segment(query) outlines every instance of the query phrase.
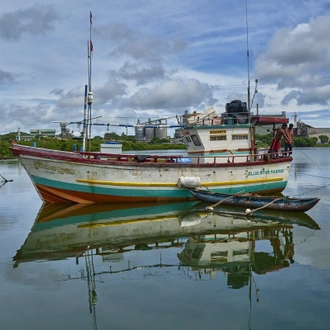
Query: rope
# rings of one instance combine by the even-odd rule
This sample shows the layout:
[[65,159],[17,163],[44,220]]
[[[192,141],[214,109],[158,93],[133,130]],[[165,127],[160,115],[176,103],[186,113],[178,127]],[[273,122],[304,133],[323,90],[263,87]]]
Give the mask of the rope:
[[280,197],[275,199],[268,203],[263,206],[253,210],[252,209],[250,213],[249,211],[250,214],[254,212],[264,208],[279,200],[286,198],[286,196],[282,197]]
[[298,150],[309,159],[322,173],[324,173],[322,169],[308,156],[303,152],[304,151]]
[[220,201],[213,205],[209,206],[209,208],[213,208],[230,199],[240,194],[244,193],[244,191],[245,190],[241,191],[226,198]]

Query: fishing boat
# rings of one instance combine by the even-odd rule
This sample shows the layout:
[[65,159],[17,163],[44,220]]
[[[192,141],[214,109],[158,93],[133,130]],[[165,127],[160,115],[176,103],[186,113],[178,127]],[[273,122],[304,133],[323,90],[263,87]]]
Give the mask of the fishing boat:
[[222,204],[226,205],[239,206],[248,208],[248,213],[254,209],[260,209],[277,210],[291,212],[303,212],[307,211],[316,205],[320,199],[319,197],[303,198],[297,198],[286,196],[261,196],[256,194],[244,193],[246,192],[229,195],[231,194],[217,193],[203,189],[189,189],[190,193],[197,199],[203,202],[209,203],[217,205]]
[[[83,151],[65,152],[21,145],[13,141],[10,149],[26,170],[42,200],[46,203],[112,203],[145,202],[180,201],[193,199],[188,189],[206,185],[213,192],[233,194],[243,190],[255,193],[273,193],[283,191],[287,185],[292,157],[285,153],[278,153],[274,159],[266,149],[258,149],[255,140],[255,127],[259,125],[288,123],[288,118],[255,115],[251,110],[252,104],[248,85],[248,102],[237,100],[227,103],[223,113],[217,113],[212,107],[200,113],[183,116],[175,127],[187,149],[186,154],[169,156],[147,154],[143,155],[86,151],[86,146],[91,137],[90,133],[92,122],[91,108],[93,101],[93,93],[91,89],[91,53],[93,49],[91,45],[88,49],[89,66],[88,89],[85,85],[85,105],[84,118],[81,122],[84,126]],[[149,128],[160,129],[167,125],[157,125]],[[103,123],[109,127],[112,123]]]
[[255,150],[253,134],[254,124],[251,120],[243,124],[232,124],[224,123],[216,125],[210,121],[203,125],[197,123],[182,129],[181,133],[187,145],[188,158],[176,155],[170,156],[147,155],[143,157],[132,154],[109,154],[97,152],[67,152],[20,145],[13,141],[11,150],[25,168],[42,200],[46,203],[102,203],[109,202],[114,203],[188,200],[192,198],[190,193],[186,188],[207,186],[211,191],[232,194],[239,192],[243,189],[248,192],[261,193],[271,193],[283,191],[287,184],[292,158],[288,156],[276,159],[269,159]]

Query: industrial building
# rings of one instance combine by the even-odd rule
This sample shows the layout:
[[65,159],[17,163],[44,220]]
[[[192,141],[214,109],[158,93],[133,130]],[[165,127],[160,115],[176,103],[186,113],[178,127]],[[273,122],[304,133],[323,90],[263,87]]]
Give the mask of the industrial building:
[[142,123],[138,120],[138,122],[135,128],[135,137],[137,142],[149,142],[154,138],[156,137],[160,139],[166,139],[167,137],[167,128],[165,127],[157,127],[157,125],[167,125],[167,118],[163,118],[163,119],[152,120],[148,120],[148,122]]
[[16,139],[19,141],[21,140],[25,141],[29,141],[37,137],[38,136],[46,137],[50,137],[54,138],[56,135],[56,130],[54,129],[30,129],[30,133],[21,133],[20,128],[18,128],[17,135]]

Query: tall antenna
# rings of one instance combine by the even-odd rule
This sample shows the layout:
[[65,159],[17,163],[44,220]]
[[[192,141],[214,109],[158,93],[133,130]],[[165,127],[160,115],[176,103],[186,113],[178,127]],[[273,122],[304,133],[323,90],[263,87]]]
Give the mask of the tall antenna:
[[86,141],[87,139],[89,143],[88,146],[88,150],[91,151],[91,138],[92,114],[92,110],[93,96],[91,83],[92,77],[92,54],[93,50],[92,35],[92,12],[90,12],[90,36],[87,47],[88,55],[88,92],[87,101],[88,105],[87,118]]
[[250,113],[251,107],[251,102],[250,97],[251,99],[250,92],[250,72],[249,47],[249,38],[248,21],[248,11],[247,0],[245,0],[246,10],[246,37],[247,45],[246,43],[247,49],[247,60],[248,78],[248,85],[247,89],[248,99],[248,110]]

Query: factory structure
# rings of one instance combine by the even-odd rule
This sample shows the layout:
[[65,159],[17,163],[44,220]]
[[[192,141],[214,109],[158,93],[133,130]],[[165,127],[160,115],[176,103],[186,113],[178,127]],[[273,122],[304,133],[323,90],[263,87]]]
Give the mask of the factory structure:
[[168,136],[167,127],[159,127],[157,126],[167,125],[168,118],[163,118],[161,119],[153,120],[149,119],[147,122],[141,123],[138,119],[137,125],[135,125],[135,137],[137,142],[149,142],[154,138],[156,137],[160,139],[166,139]]
[[323,135],[327,136],[330,141],[330,128],[315,128],[311,126],[306,124],[299,120],[294,127],[294,130],[295,136],[299,136],[307,138],[311,138],[315,137],[320,141],[319,137]]

